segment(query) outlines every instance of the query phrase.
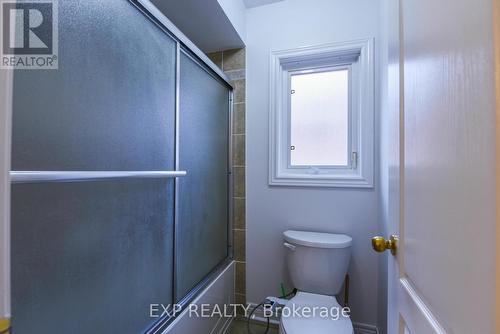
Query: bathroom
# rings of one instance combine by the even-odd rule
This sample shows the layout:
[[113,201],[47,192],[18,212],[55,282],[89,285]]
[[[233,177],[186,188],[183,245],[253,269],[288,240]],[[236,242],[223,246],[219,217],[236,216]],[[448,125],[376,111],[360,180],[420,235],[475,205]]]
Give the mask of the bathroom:
[[[500,142],[500,0],[353,0],[0,0],[1,35],[0,102],[0,334],[64,333],[231,334],[294,334],[499,333],[500,329],[500,222],[498,149]],[[306,313],[303,308],[328,308],[328,315]],[[304,314],[289,313],[297,306]]]

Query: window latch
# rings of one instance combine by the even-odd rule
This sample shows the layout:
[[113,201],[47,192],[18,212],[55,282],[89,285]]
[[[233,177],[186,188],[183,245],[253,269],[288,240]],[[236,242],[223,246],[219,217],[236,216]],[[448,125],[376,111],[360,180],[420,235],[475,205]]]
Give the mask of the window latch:
[[356,152],[352,152],[351,161],[352,169],[357,169],[358,161],[358,153]]

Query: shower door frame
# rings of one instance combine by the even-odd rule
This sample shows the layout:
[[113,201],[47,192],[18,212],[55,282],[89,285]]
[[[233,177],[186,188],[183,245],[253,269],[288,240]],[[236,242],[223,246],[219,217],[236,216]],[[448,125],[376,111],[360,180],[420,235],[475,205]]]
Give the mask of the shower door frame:
[[[11,314],[10,273],[10,189],[11,183],[40,182],[57,182],[72,181],[81,179],[92,180],[120,178],[174,178],[175,185],[174,198],[174,240],[173,245],[174,251],[173,272],[173,304],[177,303],[183,310],[233,261],[234,251],[232,230],[233,222],[233,175],[232,146],[233,97],[234,89],[228,77],[193,43],[166,17],[148,0],[123,0],[131,3],[148,19],[176,42],[175,124],[175,170],[160,172],[43,172],[11,172],[11,131],[13,83],[13,70],[2,70],[0,74],[0,96],[3,102],[0,106],[0,236],[0,327],[5,320],[10,323]],[[180,89],[180,57],[182,51],[214,78],[225,85],[228,89],[228,98],[229,106],[228,110],[227,149],[227,176],[228,180],[227,199],[228,204],[227,221],[227,257],[216,266],[184,297],[178,301],[176,289],[177,285],[176,258],[176,236],[178,229],[178,200],[179,186],[178,177],[190,177],[184,172],[179,170],[179,145]],[[162,333],[174,320],[176,316],[165,315],[152,324],[145,332],[149,334]]]

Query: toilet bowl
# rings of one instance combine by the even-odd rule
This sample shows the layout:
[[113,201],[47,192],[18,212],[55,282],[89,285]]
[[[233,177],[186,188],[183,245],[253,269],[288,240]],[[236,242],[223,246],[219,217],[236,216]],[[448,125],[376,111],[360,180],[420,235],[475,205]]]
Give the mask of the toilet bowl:
[[[352,323],[349,317],[342,313],[342,307],[337,301],[335,297],[323,295],[306,293],[299,291],[288,303],[282,310],[282,316],[280,322],[280,334],[302,334],[306,333],[317,334],[354,334]],[[300,316],[293,315],[294,308]],[[328,317],[324,312],[329,312]]]
[[298,292],[287,304],[283,309],[280,324],[280,334],[302,334],[306,333],[323,334],[353,334],[353,326],[348,314],[337,301],[335,296],[340,292],[349,264],[352,238],[346,235],[303,231],[290,231],[284,232],[286,252],[286,261],[291,280]]

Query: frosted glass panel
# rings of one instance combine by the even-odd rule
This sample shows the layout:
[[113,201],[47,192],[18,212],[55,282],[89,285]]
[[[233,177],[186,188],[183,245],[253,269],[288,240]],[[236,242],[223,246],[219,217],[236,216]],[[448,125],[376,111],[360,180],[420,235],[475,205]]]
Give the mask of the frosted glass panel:
[[[141,333],[156,320],[149,317],[149,304],[154,303],[170,304],[173,300],[173,229],[174,181],[169,179],[88,182],[12,185],[12,275],[13,325],[17,334],[74,333]],[[12,170],[83,171],[136,170],[141,171],[174,170],[176,43],[127,0],[59,0],[59,70],[14,71],[14,92]]]
[[228,171],[227,167],[228,145],[228,129],[229,93],[228,88],[215,79],[183,53],[181,57],[180,97],[180,169],[188,171],[188,177],[179,179],[179,218],[176,236],[177,272],[177,299],[181,299],[185,294],[199,282],[219,263],[227,257],[228,230]]
[[154,303],[172,303],[173,237],[173,180],[124,180],[109,182],[92,182],[14,185],[12,191],[12,265],[13,328],[17,334],[34,334],[69,333],[73,334],[104,333],[140,333],[155,321],[149,317],[149,304]]
[[296,75],[291,76],[291,148],[291,165],[300,166],[344,166],[348,164],[349,99],[349,70],[338,70]]
[[176,43],[148,19],[128,1],[120,0],[64,0],[59,2],[59,70],[45,70],[15,71],[14,86],[13,139],[12,170],[172,170],[174,154],[175,61]]

